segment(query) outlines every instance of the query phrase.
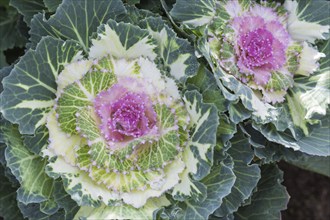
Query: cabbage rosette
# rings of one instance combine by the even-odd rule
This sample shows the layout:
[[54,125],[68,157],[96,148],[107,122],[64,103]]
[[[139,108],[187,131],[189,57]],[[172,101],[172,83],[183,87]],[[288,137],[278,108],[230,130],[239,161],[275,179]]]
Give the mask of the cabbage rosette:
[[[180,0],[173,7],[171,15],[186,27],[193,28],[195,33],[203,35],[198,41],[200,52],[207,58],[215,73],[219,78],[218,84],[227,98],[232,101],[228,108],[232,121],[238,123],[252,116],[254,127],[270,140],[312,155],[328,156],[330,152],[327,142],[328,137],[326,133],[329,125],[326,120],[327,109],[330,103],[329,94],[329,70],[325,56],[329,56],[329,41],[325,41],[329,35],[329,17],[322,8],[329,8],[329,2],[323,1],[299,3],[297,1],[287,0],[282,4],[278,2],[260,1],[194,1],[189,7],[198,8],[195,14],[186,14],[184,6],[188,1]],[[310,143],[316,143],[316,147],[310,148]],[[306,140],[310,136],[315,136]]]
[[[152,218],[154,211],[171,204],[168,197],[180,201],[193,198],[201,201],[205,200],[206,183],[212,184],[213,178],[204,184],[200,182],[210,171],[213,161],[213,149],[216,139],[216,131],[219,119],[215,105],[204,103],[201,95],[196,91],[181,91],[186,79],[196,74],[198,63],[188,42],[178,38],[161,19],[150,17],[135,25],[113,20],[127,12],[120,1],[112,1],[110,5],[102,1],[80,1],[83,7],[74,6],[71,1],[64,1],[48,20],[43,19],[41,14],[35,15],[31,22],[31,48],[14,67],[9,76],[3,80],[4,90],[1,95],[1,112],[6,119],[18,125],[19,132],[28,138],[20,146],[27,145],[29,150],[33,149],[35,160],[44,161],[37,166],[40,173],[46,172],[48,176],[43,176],[49,183],[48,187],[52,188],[53,182],[59,184],[80,209],[74,217],[99,218]],[[21,189],[29,195],[23,204],[44,202],[41,207],[48,207],[50,203],[44,204],[52,190],[32,189],[22,183],[28,179],[33,178],[39,173],[32,173],[31,177],[22,174],[32,165],[23,164],[24,159],[13,151],[12,155],[19,161],[7,166],[20,172]],[[228,176],[227,191],[216,194],[220,198],[228,194],[233,182],[233,174]],[[77,15],[81,12],[87,12],[94,7],[98,14],[86,14],[84,20]],[[37,25],[41,25],[47,31],[35,32]],[[44,137],[38,141],[34,138],[40,138],[39,133]],[[73,17],[59,16],[63,13]],[[61,206],[55,210],[46,213],[55,213]],[[27,156],[32,152],[25,149]],[[93,35],[91,26],[95,26]],[[125,21],[126,15],[120,17]]]

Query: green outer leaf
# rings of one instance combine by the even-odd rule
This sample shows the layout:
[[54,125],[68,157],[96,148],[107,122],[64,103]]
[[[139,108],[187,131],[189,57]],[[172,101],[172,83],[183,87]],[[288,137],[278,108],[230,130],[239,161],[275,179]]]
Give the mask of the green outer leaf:
[[43,0],[45,6],[47,7],[48,11],[53,12],[55,12],[58,7],[62,2],[62,0]]
[[23,47],[24,46],[26,42],[26,38],[22,35],[21,30],[18,28],[22,28],[18,25],[21,25],[20,16],[18,13],[14,8],[10,7],[5,10],[3,9],[1,10],[0,21],[0,37],[1,35],[0,44],[0,51],[2,52],[6,50],[15,46],[19,47]]
[[215,1],[213,0],[178,0],[174,6],[170,13],[173,18],[183,23],[184,24],[192,25],[194,27],[204,25],[210,22],[211,20],[215,15]]
[[240,102],[236,102],[238,103],[230,103],[228,111],[230,116],[231,121],[232,121],[236,124],[245,120],[251,117],[251,112],[245,108],[243,104]]
[[298,5],[297,12],[300,19],[303,20],[310,22],[316,22],[323,25],[327,25],[330,23],[330,19],[329,14],[327,9],[330,9],[330,4],[328,1],[324,0],[312,1],[314,0],[298,0]]
[[64,210],[62,209],[55,213],[51,215],[46,214],[41,211],[42,208],[40,203],[32,203],[25,205],[24,203],[18,202],[18,205],[24,217],[24,218],[28,218],[30,220],[63,220],[64,218]]
[[260,178],[260,170],[257,164],[250,165],[254,157],[254,153],[250,146],[249,139],[245,137],[242,132],[238,132],[231,141],[232,145],[227,152],[233,159],[234,163],[233,171],[236,177],[236,180],[230,194],[223,199],[223,203],[219,209],[215,211],[215,215],[219,217],[225,217],[232,214],[233,212],[237,211],[244,201],[249,198],[252,194],[253,189],[255,188]]
[[280,145],[275,143],[268,143],[266,147],[262,148],[259,147],[254,149],[257,157],[262,159],[264,163],[268,163],[271,161],[278,161],[283,160],[302,169],[304,169],[324,175],[330,177],[330,157],[314,156],[308,155],[308,154],[293,150]]
[[0,165],[0,177],[1,181],[0,188],[0,216],[7,220],[18,220],[23,219],[23,217],[19,210],[17,206],[16,193],[17,189],[13,187],[11,183],[5,176],[5,172],[4,168]]
[[[116,21],[119,22],[129,23],[135,25],[139,25],[140,22],[144,19],[148,17],[151,17],[156,16],[155,14],[148,10],[143,9],[142,10],[140,6],[139,9],[134,6],[130,5],[125,5],[127,12],[127,13],[119,17]],[[144,1],[145,3],[145,0]]]
[[[311,156],[306,154],[299,154],[301,155],[296,158],[289,158],[286,154],[284,160],[285,160],[289,163],[301,168],[304,169],[314,172],[330,177],[330,157]],[[297,152],[294,153],[297,154]]]
[[42,150],[46,148],[48,145],[48,137],[49,139],[48,131],[47,127],[44,126],[40,126],[42,127],[37,128],[34,135],[23,135],[24,140],[24,144],[26,148],[27,148],[33,153],[37,155],[40,154]]
[[29,25],[34,14],[36,14],[39,12],[41,12],[46,9],[44,5],[43,0],[10,0],[10,5],[16,8],[24,17],[24,21]]
[[3,166],[7,165],[6,164],[5,155],[5,151],[6,145],[2,142],[4,142],[3,136],[4,135],[0,134],[0,164]]
[[64,65],[71,61],[78,52],[79,47],[72,42],[64,42],[61,40],[57,40],[51,37],[44,37],[34,52],[32,49],[28,51],[15,66],[10,75],[3,80],[4,91],[0,94],[0,105],[1,111],[5,118],[13,123],[18,123],[20,132],[23,134],[33,134],[37,127],[44,124],[46,119],[46,116],[53,106],[56,92],[56,78],[63,65]]
[[55,181],[55,185],[54,196],[56,202],[59,206],[60,208],[64,209],[65,213],[64,217],[69,220],[74,218],[74,216],[77,212],[79,209],[79,207],[75,201],[70,198],[72,197],[68,194],[66,192],[63,186],[62,180],[58,180],[60,181]]
[[150,34],[157,40],[159,51],[160,56],[164,62],[164,68],[168,68],[170,75],[176,79],[184,83],[187,78],[196,75],[198,68],[198,63],[196,58],[194,54],[194,49],[187,40],[183,39],[177,37],[176,33],[166,25],[164,21],[159,17],[149,17],[145,19],[140,23],[141,27],[149,30]]
[[130,5],[139,4],[140,2],[140,0],[125,0],[123,1]]
[[[278,110],[269,104],[267,103],[262,102],[251,89],[247,86],[241,83],[231,75],[227,75],[223,77],[222,78],[222,83],[228,88],[233,91],[238,95],[242,102],[245,108],[251,111],[252,111],[252,117],[254,121],[261,123],[265,123],[273,121],[276,121],[278,117]],[[245,117],[247,117],[246,113],[245,112]]]
[[[8,76],[13,68],[13,66],[7,66],[9,67],[4,67],[0,69],[0,81],[1,83],[3,79]],[[3,90],[3,85],[4,84],[0,83],[0,92],[4,91]]]
[[255,154],[261,161],[258,163],[265,164],[277,161],[284,160],[289,163],[306,170],[319,173],[330,177],[330,157],[314,156],[309,155],[283,146],[273,142],[268,142],[266,138],[259,132],[250,127],[245,126],[244,128],[247,133],[250,137],[250,142],[254,147]]
[[286,209],[289,198],[289,196],[286,191],[285,187],[280,184],[283,180],[283,173],[278,169],[276,165],[270,164],[272,165],[266,165],[261,167],[261,178],[257,186],[257,191],[252,195],[250,203],[246,205],[239,208],[235,215],[235,219],[240,220],[244,220],[248,219],[255,220],[276,220],[280,219],[280,211]]
[[8,65],[7,60],[6,62],[6,57],[3,52],[4,51],[0,51],[0,68],[2,68]]
[[41,203],[40,204],[40,211],[45,214],[48,215],[53,215],[59,212],[59,207],[57,203],[55,202],[53,198],[50,199],[45,201]]
[[219,88],[216,83],[216,81],[212,72],[207,69],[204,65],[200,65],[200,67],[196,75],[193,77],[187,80],[188,88],[188,90],[197,90],[201,93],[203,97],[203,101],[206,103],[211,103],[215,104],[219,112],[223,112],[227,110],[226,106],[228,105],[227,101],[222,94],[221,90]]
[[217,144],[216,146],[217,150],[221,150],[222,148],[225,150],[226,150],[231,146],[231,142],[229,141],[234,135],[237,131],[237,129],[236,124],[231,121],[226,114],[221,114],[220,117],[220,121],[217,132]]
[[201,219],[203,220],[208,218],[208,216],[212,214],[221,204],[222,199],[229,194],[234,184],[235,180],[235,176],[231,168],[222,163],[213,167],[212,168],[212,172],[206,177],[201,181],[207,188],[206,197],[203,202],[197,202],[193,199],[187,200],[179,204],[183,209],[183,215],[182,219],[186,219],[188,220],[192,219],[196,220]]
[[54,182],[51,178],[47,176],[44,170],[48,160],[43,159],[40,157],[29,152],[24,145],[22,138],[16,126],[10,124],[2,120],[1,132],[4,134],[4,140],[7,146],[5,154],[7,165],[20,183],[21,185],[17,192],[17,200],[25,204],[32,203],[39,203],[43,201],[47,201],[51,196],[53,190],[53,186]]
[[47,22],[46,17],[46,15],[41,13],[38,13],[32,18],[30,28],[29,34],[30,36],[29,41],[26,46],[29,49],[35,49],[40,41],[41,41],[42,37],[47,36],[52,36],[52,37],[60,39],[59,33],[58,35],[56,31],[56,30],[51,27]]
[[122,2],[118,0],[78,0],[74,1],[70,0],[63,0],[63,2],[56,11],[55,15],[51,16],[48,20],[43,20],[40,15],[31,22],[31,32],[30,30],[32,44],[30,45],[33,49],[43,36],[48,35],[65,39],[69,39],[74,41],[81,45],[81,46],[87,54],[90,44],[90,39],[91,33],[95,32],[100,24],[105,23],[108,19],[117,17],[117,16],[126,12]]
[[297,140],[295,138],[289,131],[283,132],[276,131],[275,127],[269,124],[267,125],[258,125],[254,124],[254,128],[261,132],[268,140],[284,145],[286,147],[301,151],[310,155],[323,156],[330,156],[330,143],[329,145],[330,135],[329,131],[330,127],[330,111],[326,116],[321,119],[320,124],[312,126],[310,134],[302,137]]

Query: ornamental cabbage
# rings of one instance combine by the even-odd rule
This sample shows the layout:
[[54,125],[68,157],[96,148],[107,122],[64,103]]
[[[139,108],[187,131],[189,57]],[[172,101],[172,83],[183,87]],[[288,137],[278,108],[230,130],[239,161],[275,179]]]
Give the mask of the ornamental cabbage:
[[[110,13],[104,12],[109,20],[100,25],[90,41],[83,38],[84,30],[76,35],[76,28],[82,28],[71,23],[73,29],[61,32],[66,41],[57,38],[57,30],[49,36],[42,36],[40,42],[36,44],[35,50],[29,50],[7,77],[3,80],[4,90],[1,96],[1,108],[4,117],[13,123],[18,123],[21,134],[31,134],[43,130],[50,138],[39,148],[47,175],[57,181],[61,180],[65,190],[81,209],[75,217],[122,218],[130,218],[140,216],[151,218],[153,211],[170,204],[165,193],[181,200],[203,192],[198,189],[205,186],[198,182],[210,172],[218,122],[218,114],[214,105],[203,103],[202,96],[196,91],[180,91],[178,87],[184,87],[186,79],[196,74],[198,64],[191,47],[187,41],[177,38],[174,32],[159,18],[149,17],[135,25],[123,22],[128,17],[119,1],[111,1],[116,10]],[[68,13],[73,5],[70,1],[64,1],[54,16],[44,23],[45,27],[62,28],[62,24],[53,24],[61,13]],[[122,13],[121,19],[116,21],[112,19]],[[80,2],[93,7],[92,2]],[[60,17],[61,22],[67,22],[65,17]],[[40,18],[35,16],[32,25]],[[100,11],[97,16],[104,18]],[[45,197],[41,191],[41,198]]]
[[[130,60],[116,57],[111,53],[111,46],[115,44],[111,37],[113,30],[109,25],[105,25],[105,33],[100,35],[100,39],[94,40],[90,52],[90,56],[96,57],[89,60],[79,60],[66,66],[57,79],[58,88],[55,107],[47,118],[47,127],[49,131],[50,144],[46,152],[50,156],[60,156],[54,162],[49,164],[47,172],[52,176],[59,174],[64,178],[72,179],[66,175],[78,173],[80,178],[88,176],[102,193],[93,193],[81,179],[82,191],[89,191],[91,197],[87,204],[83,203],[83,198],[77,199],[82,205],[91,205],[100,201],[109,204],[121,200],[137,208],[143,206],[150,197],[159,197],[167,190],[173,188],[179,181],[179,174],[183,172],[185,165],[182,159],[182,152],[189,142],[190,117],[174,81],[168,77],[162,76],[156,65],[151,61],[155,56],[152,45],[148,48],[144,45],[140,45],[144,54],[149,56],[145,58],[140,55]],[[103,56],[104,45],[110,45],[108,54]],[[113,27],[126,28],[124,23],[119,24],[112,22]],[[63,170],[63,163],[74,168],[70,173],[67,169]],[[101,52],[103,57],[96,58]],[[69,81],[68,74],[72,77]],[[72,195],[78,193],[73,191]],[[84,174],[79,174],[82,170]],[[70,188],[74,188],[73,184]]]
[[313,24],[319,33],[312,33],[312,36],[296,27],[301,21],[297,20],[295,13],[297,6],[297,2],[287,1],[284,5],[268,3],[262,0],[260,4],[254,3],[248,6],[241,5],[238,1],[229,1],[226,3],[219,3],[224,10],[223,14],[219,14],[220,17],[228,16],[223,29],[215,31],[213,37],[211,30],[209,40],[213,55],[219,63],[228,73],[233,75],[242,82],[252,88],[256,93],[261,92],[262,100],[273,104],[284,101],[288,88],[292,88],[294,83],[294,76],[301,75],[308,76],[318,69],[318,61],[321,57],[325,57],[325,53],[321,53],[305,41],[313,42],[317,39],[324,39],[322,34],[328,32],[328,27]]
[[[181,22],[183,28],[190,28],[197,38],[196,42],[199,53],[205,57],[218,80],[217,83],[227,100],[231,100],[228,106],[229,117],[235,124],[251,118],[252,127],[259,131],[269,140],[312,155],[329,156],[329,147],[327,143],[328,126],[326,122],[327,110],[330,103],[329,71],[327,62],[329,54],[329,32],[330,24],[328,16],[321,8],[330,6],[327,1],[311,1],[304,3],[291,0],[287,0],[282,3],[274,1],[257,1],[243,0],[223,1],[207,0],[195,1],[186,9],[187,0],[178,0],[171,11],[173,18]],[[195,8],[194,13],[188,14],[189,8]],[[312,148],[309,143],[317,145]]]

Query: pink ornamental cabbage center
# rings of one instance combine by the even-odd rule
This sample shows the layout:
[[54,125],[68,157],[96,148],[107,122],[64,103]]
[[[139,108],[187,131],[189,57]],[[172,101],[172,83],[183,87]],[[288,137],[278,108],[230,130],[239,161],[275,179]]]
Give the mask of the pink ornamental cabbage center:
[[260,28],[241,36],[239,40],[240,41],[239,45],[241,46],[240,50],[241,53],[239,58],[241,63],[245,65],[246,68],[252,69],[258,67],[262,67],[272,69],[272,65],[271,64],[274,59],[273,56],[273,48],[272,46],[273,42],[273,38],[272,34],[268,31]]
[[119,84],[114,84],[111,88],[98,94],[94,101],[95,110],[101,121],[100,129],[102,134],[107,141],[119,142],[128,141],[142,136],[150,132],[156,125],[157,120],[157,116],[152,103],[147,94],[140,92],[138,93],[132,92]]
[[290,42],[290,35],[280,22],[275,20],[267,21],[259,16],[253,16],[248,16],[236,17],[231,21],[236,34],[237,40],[235,44],[237,60],[237,64],[241,72],[247,75],[253,75],[255,83],[259,85],[263,85],[267,84],[271,76],[272,71],[280,70],[286,64],[286,51]]

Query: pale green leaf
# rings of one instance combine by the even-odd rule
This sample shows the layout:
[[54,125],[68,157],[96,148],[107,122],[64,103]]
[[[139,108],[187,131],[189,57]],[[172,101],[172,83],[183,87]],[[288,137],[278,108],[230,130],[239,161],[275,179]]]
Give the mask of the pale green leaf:
[[49,200],[51,196],[53,189],[53,180],[49,177],[45,173],[44,169],[47,163],[47,161],[38,156],[33,154],[24,146],[22,138],[17,128],[13,125],[2,120],[1,132],[3,132],[4,136],[4,141],[7,146],[5,154],[7,165],[20,183],[21,185],[17,192],[17,200],[26,204],[31,203],[37,203]]
[[156,210],[161,208],[162,206],[169,205],[169,202],[164,195],[162,197],[149,200],[146,205],[141,208],[137,209],[133,207],[128,205],[110,206],[103,205],[97,208],[89,207],[81,207],[77,214],[76,214],[75,218],[90,219],[144,219],[149,220],[153,219],[153,214]]
[[[77,67],[76,71],[69,69],[65,69],[59,77],[58,84],[58,91],[61,87],[65,87],[62,91],[58,96],[56,111],[58,115],[58,122],[60,127],[64,132],[72,134],[77,134],[76,127],[76,118],[75,114],[79,111],[80,108],[90,105],[92,105],[92,101],[96,96],[100,92],[107,89],[116,82],[116,78],[113,72],[113,64],[111,60],[107,57],[97,62],[99,63],[89,67],[94,70],[87,73],[88,65],[82,65],[81,73],[80,74]],[[78,77],[83,77],[77,81],[72,82],[66,81],[73,75],[70,71],[74,71],[78,76]],[[69,85],[62,85],[67,84]]]
[[50,176],[55,179],[62,178],[63,185],[65,190],[71,197],[80,206],[87,206],[98,207],[102,204],[101,200],[108,204],[110,204],[119,197],[114,193],[110,191],[103,185],[99,185],[88,176],[87,172],[81,170],[77,167],[69,164],[60,156],[56,158],[51,158],[46,168],[46,173]]
[[326,57],[320,60],[320,69],[315,73],[309,77],[304,76],[295,78],[294,88],[290,89],[288,94],[286,97],[288,102],[284,104],[287,105],[290,112],[290,116],[294,125],[299,128],[303,131],[305,135],[309,135],[309,124],[315,123],[314,119],[318,119],[320,115],[325,115],[330,103],[330,68],[329,64],[330,48],[330,40],[322,43],[320,47],[320,52],[326,53]]
[[151,60],[155,59],[157,55],[156,49],[157,45],[156,41],[149,34],[149,32],[131,24],[123,23],[118,23],[110,19],[105,25],[101,25],[98,30],[98,38],[91,41],[93,45],[90,49],[89,56],[92,58],[100,58],[107,55],[110,55],[118,59],[125,58],[126,60],[138,58],[142,56]]

